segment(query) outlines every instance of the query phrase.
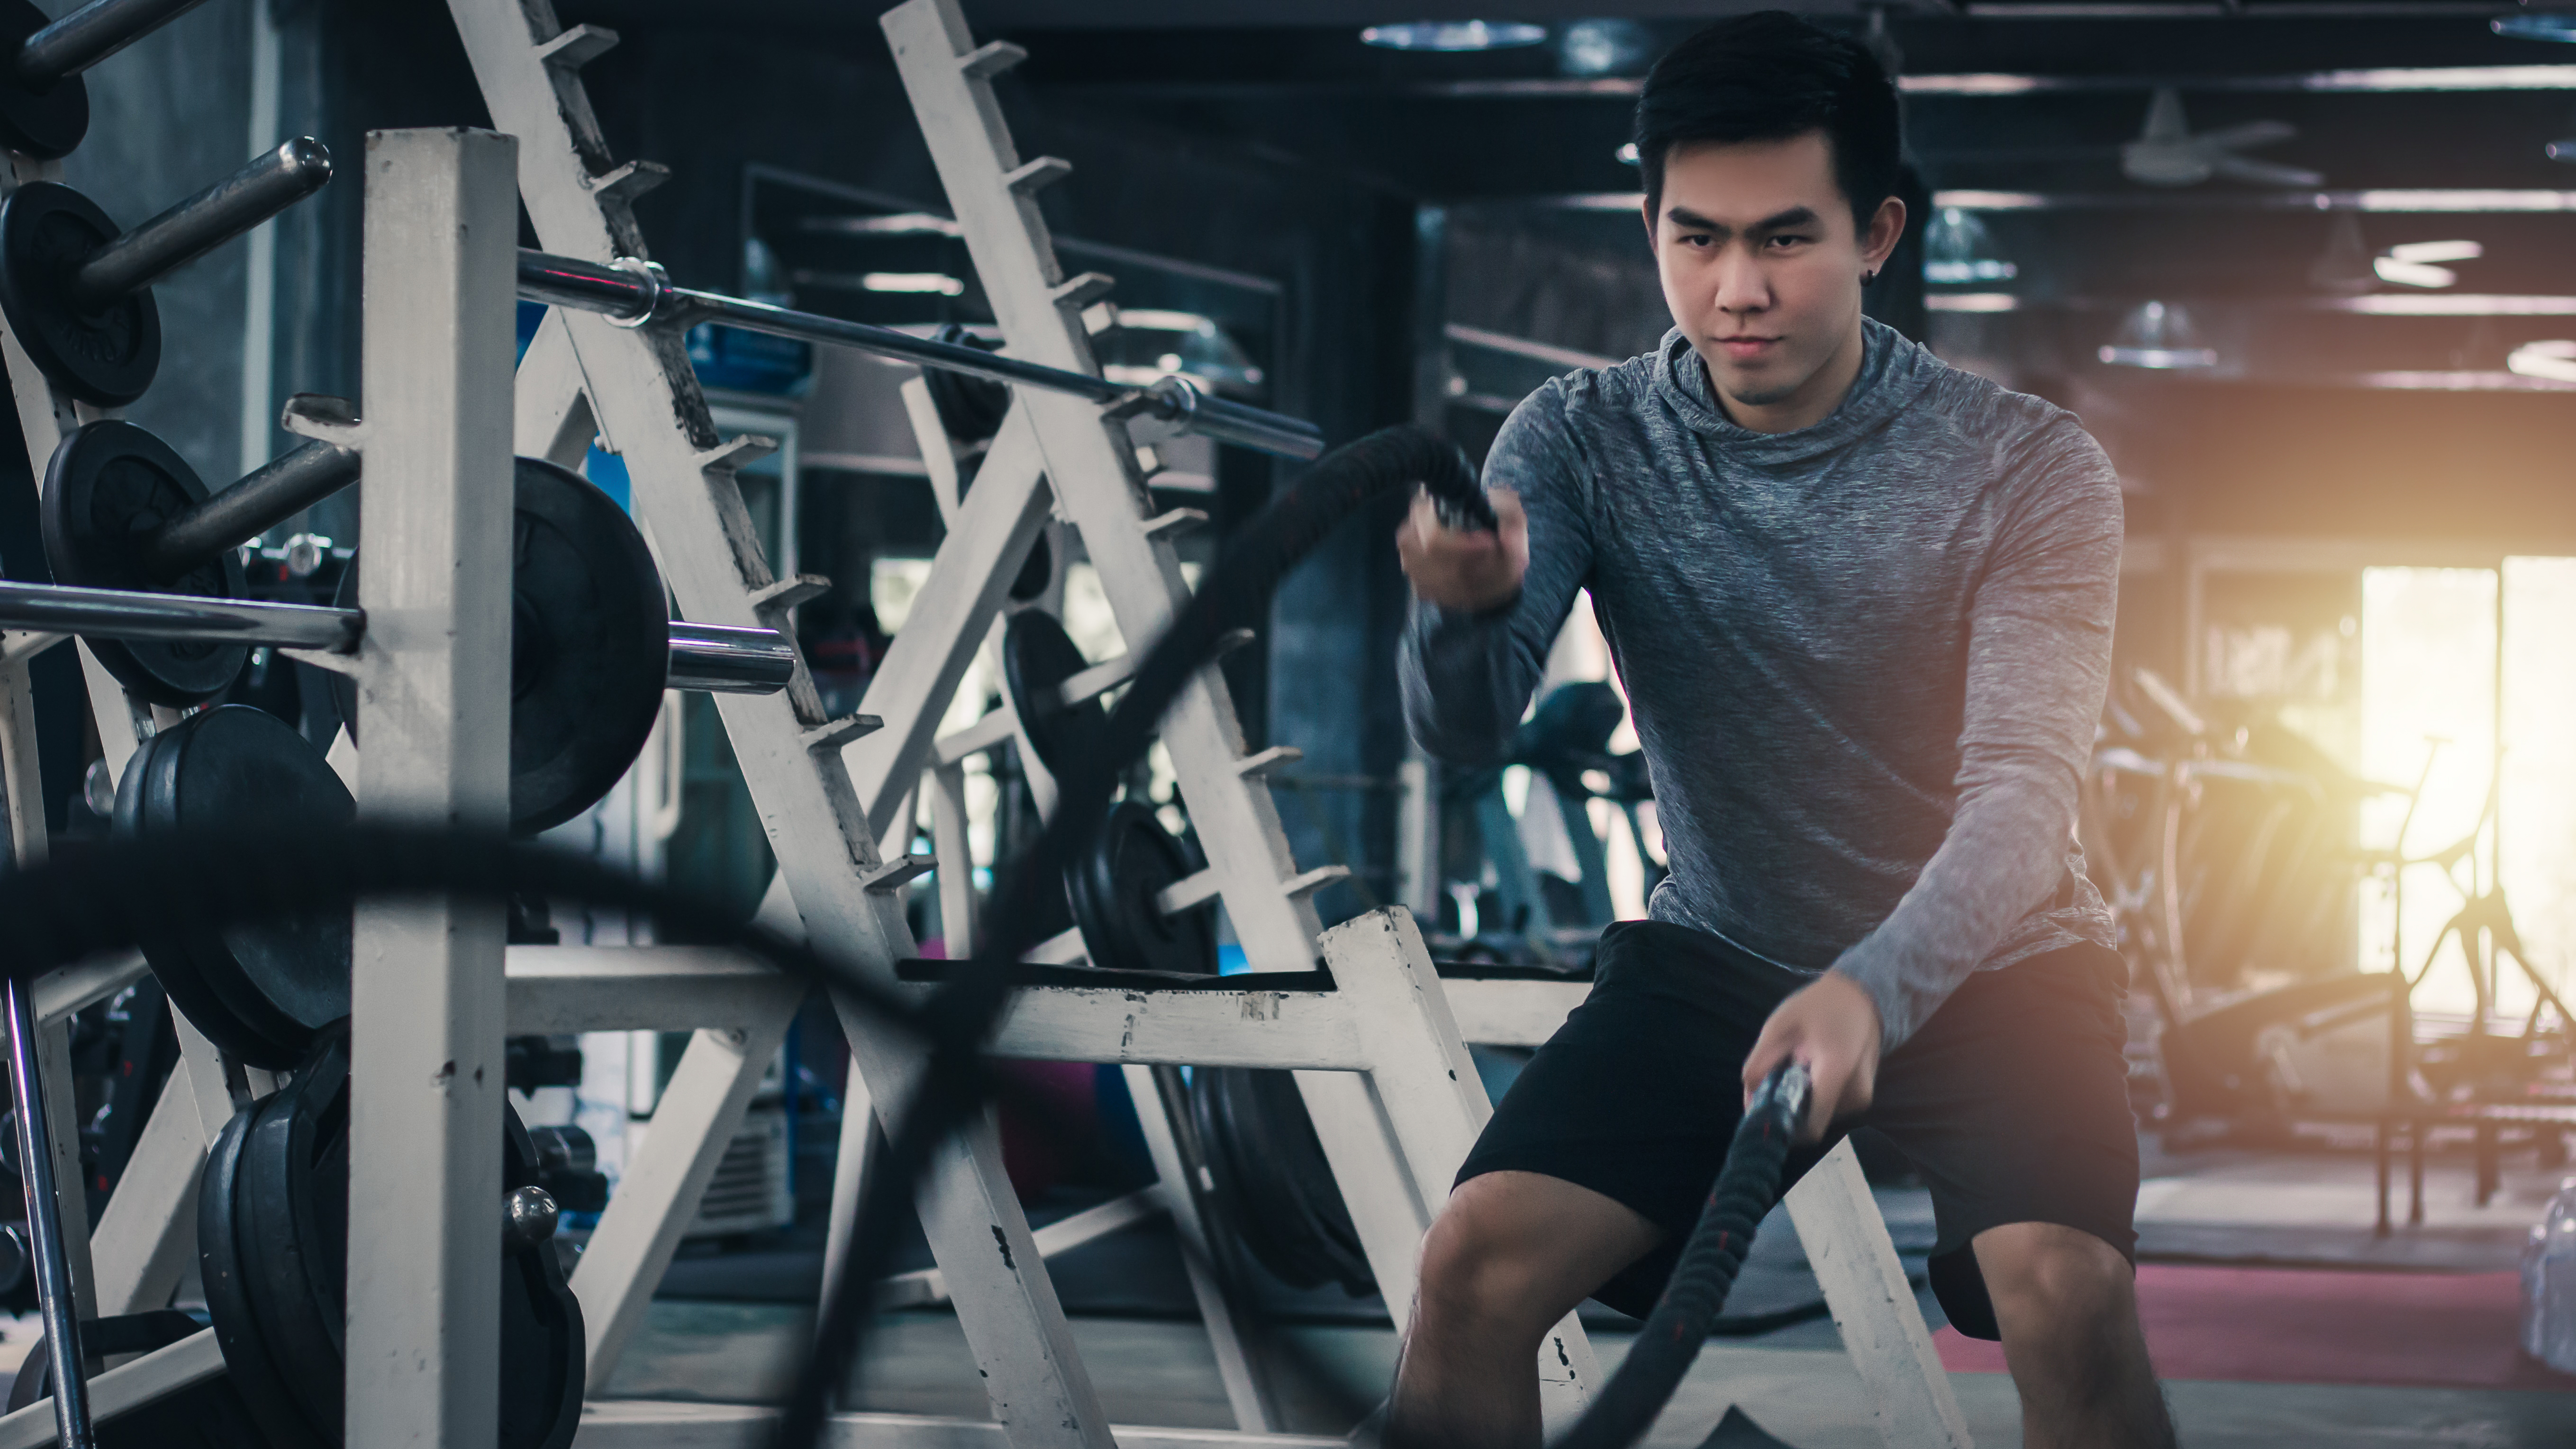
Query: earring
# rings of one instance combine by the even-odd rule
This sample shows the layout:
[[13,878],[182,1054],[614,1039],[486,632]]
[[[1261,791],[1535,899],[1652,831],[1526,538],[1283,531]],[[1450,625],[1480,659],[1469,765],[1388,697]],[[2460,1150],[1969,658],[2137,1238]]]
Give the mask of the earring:
[[1862,277],[1862,281],[1865,286],[1873,284],[1877,273],[1875,270],[1864,271]]

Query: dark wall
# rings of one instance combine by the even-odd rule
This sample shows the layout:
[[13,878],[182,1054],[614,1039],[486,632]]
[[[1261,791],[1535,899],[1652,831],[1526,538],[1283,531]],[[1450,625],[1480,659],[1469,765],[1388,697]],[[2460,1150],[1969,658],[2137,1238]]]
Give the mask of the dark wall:
[[[445,5],[436,0],[267,0],[279,35],[281,130],[320,137],[338,161],[337,178],[323,192],[279,218],[272,387],[277,402],[302,391],[362,399],[361,349],[364,138],[371,129],[491,124]],[[358,492],[350,489],[311,510],[304,525],[347,542],[356,539]],[[271,419],[270,452],[281,451],[294,441]]]
[[[249,158],[250,0],[213,0],[122,51],[86,76],[93,118],[87,138],[63,163],[63,180],[96,200],[120,225],[132,226],[242,166]],[[239,458],[247,246],[235,241],[183,269],[153,288],[163,331],[163,360],[152,390],[126,412],[131,419],[160,435],[214,484],[233,477]]]

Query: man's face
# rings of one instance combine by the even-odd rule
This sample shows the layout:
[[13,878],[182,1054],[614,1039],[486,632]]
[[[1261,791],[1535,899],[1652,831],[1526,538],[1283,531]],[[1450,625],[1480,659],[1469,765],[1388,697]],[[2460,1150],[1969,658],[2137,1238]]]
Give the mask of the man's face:
[[1863,273],[1882,265],[1902,227],[1902,203],[1885,202],[1866,237],[1856,233],[1852,211],[1834,176],[1830,143],[1821,131],[1774,141],[1684,144],[1668,154],[1659,214],[1646,217],[1670,314],[1704,360],[1715,386],[1732,408],[1797,407],[1821,373],[1830,375],[1838,393],[1849,382],[1829,365],[1847,351],[1856,368]]

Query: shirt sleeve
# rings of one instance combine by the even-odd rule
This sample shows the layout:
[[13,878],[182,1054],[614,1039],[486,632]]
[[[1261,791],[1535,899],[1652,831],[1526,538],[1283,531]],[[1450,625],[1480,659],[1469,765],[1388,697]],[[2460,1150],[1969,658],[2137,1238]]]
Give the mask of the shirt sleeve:
[[1517,491],[1528,518],[1530,560],[1517,599],[1482,613],[1457,611],[1413,600],[1398,659],[1406,723],[1417,744],[1436,758],[1459,764],[1489,765],[1500,761],[1542,675],[1550,648],[1592,566],[1589,518],[1583,504],[1589,485],[1588,465],[1564,426],[1564,385],[1552,381],[1523,401],[1507,421],[1486,458],[1483,486]]
[[1916,1031],[2022,918],[2045,903],[2063,883],[2076,822],[2078,793],[2106,694],[2123,523],[2117,477],[2101,448],[2070,419],[2061,418],[2007,467],[2007,495],[2021,502],[2007,513],[1969,610],[1963,729],[1953,817],[1942,843],[1891,914],[1832,967],[1867,989],[1881,1014],[1883,1051],[1892,1051]]

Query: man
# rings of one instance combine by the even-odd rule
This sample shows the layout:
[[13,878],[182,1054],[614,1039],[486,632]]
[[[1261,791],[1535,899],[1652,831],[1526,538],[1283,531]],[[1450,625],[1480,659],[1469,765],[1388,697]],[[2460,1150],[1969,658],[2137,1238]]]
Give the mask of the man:
[[2073,836],[2077,789],[2106,687],[2122,520],[2114,470],[2071,414],[1954,369],[1861,313],[1862,293],[1902,234],[1894,87],[1864,49],[1776,11],[1713,24],[1657,63],[1636,107],[1645,222],[1675,326],[1654,354],[1549,382],[1515,410],[1485,466],[1498,532],[1452,533],[1420,502],[1397,542],[1417,599],[1402,658],[1408,723],[1428,751],[1453,761],[1493,761],[1522,713],[1577,588],[1588,589],[1636,714],[1672,870],[1643,921],[1604,932],[1593,992],[1500,1103],[1423,1248],[1420,1286],[1385,1431],[1399,1449],[1525,1449],[1541,1442],[1534,1356],[1549,1328],[1588,1295],[1643,1316],[1699,1210],[1752,1084],[1794,1057],[1816,1083],[1803,1172],[1828,1126],[1875,1125],[1931,1185],[1940,1230],[1931,1279],[1954,1325],[2004,1343],[2032,1449],[2171,1444],[2133,1302],[2137,1150],[2122,1061],[2124,968]]

